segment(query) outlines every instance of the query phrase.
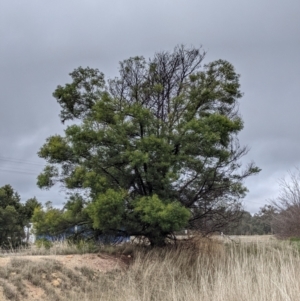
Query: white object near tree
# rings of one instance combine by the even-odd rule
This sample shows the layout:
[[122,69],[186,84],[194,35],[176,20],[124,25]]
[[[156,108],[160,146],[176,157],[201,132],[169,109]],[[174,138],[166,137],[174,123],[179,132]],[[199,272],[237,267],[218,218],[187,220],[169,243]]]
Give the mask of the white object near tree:
[[35,243],[36,239],[36,237],[34,233],[32,233],[33,228],[33,224],[31,223],[30,222],[29,226],[25,226],[24,229],[25,238],[22,240],[27,243],[33,243],[31,244]]

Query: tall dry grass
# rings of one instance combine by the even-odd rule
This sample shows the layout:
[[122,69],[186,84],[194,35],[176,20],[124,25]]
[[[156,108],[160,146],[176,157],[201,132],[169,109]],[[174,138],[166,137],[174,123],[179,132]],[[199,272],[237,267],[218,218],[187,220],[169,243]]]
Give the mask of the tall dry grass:
[[261,301],[293,301],[300,300],[300,258],[298,250],[292,246],[275,241],[266,243],[247,243],[224,245],[220,243],[204,240],[195,245],[187,247],[182,246],[177,249],[153,250],[146,253],[138,251],[133,265],[122,276],[112,280],[106,288],[102,286],[98,293],[95,292],[95,300],[115,300],[146,301],[163,300],[182,301],[186,300],[225,301]]
[[[87,269],[74,276],[70,271],[55,264],[51,265],[51,273],[58,273],[65,284],[65,290],[60,289],[58,293],[49,291],[49,295],[44,300],[103,301],[172,301],[192,301],[196,300],[213,301],[291,301],[300,300],[300,262],[299,247],[286,242],[282,242],[275,240],[236,243],[232,242],[225,243],[206,239],[195,239],[191,242],[179,242],[178,248],[172,247],[160,249],[152,249],[135,246],[132,255],[134,259],[132,263],[126,271],[114,271],[107,273],[95,274]],[[19,266],[20,274],[16,273],[14,277],[25,276],[30,280],[31,270],[36,275],[40,274],[39,269],[45,272],[42,267],[34,267],[31,262],[13,261],[6,274],[2,275],[3,283],[7,284],[6,290],[12,290],[9,285],[14,282],[9,282],[14,266]],[[41,281],[41,287],[48,288]],[[21,296],[17,300],[22,300]]]

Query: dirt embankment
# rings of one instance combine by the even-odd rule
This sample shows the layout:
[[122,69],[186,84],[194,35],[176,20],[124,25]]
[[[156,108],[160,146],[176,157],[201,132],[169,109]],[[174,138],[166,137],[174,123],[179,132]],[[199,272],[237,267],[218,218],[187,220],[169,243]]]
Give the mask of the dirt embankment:
[[73,299],[76,295],[76,299],[87,290],[92,290],[103,275],[109,273],[116,275],[126,268],[130,257],[124,255],[117,257],[110,256],[105,254],[87,254],[81,255],[75,254],[73,255],[56,255],[16,256],[16,255],[0,257],[0,301],[13,300],[17,301],[52,300],[61,300],[63,301]]

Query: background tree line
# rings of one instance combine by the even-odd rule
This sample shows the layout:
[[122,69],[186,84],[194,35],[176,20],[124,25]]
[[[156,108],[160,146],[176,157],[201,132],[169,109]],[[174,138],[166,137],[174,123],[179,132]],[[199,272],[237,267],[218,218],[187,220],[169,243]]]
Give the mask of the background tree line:
[[19,194],[9,185],[5,185],[0,188],[0,248],[15,248],[21,245],[25,236],[24,227],[29,225],[34,212],[35,208],[40,208],[41,204],[39,203],[35,197],[27,200],[26,202],[22,203]]
[[253,215],[246,211],[241,211],[241,217],[239,221],[235,225],[230,224],[223,229],[223,233],[227,235],[258,235],[275,234],[274,227],[273,225],[275,216],[277,211],[275,207],[271,205],[266,205],[260,208],[259,212]]
[[230,225],[224,228],[224,233],[239,235],[268,234],[273,234],[280,239],[300,239],[300,168],[296,168],[293,170],[288,172],[287,176],[279,180],[279,196],[269,201],[269,205],[266,205],[260,209],[253,217],[249,212],[243,211],[241,218],[237,225]]

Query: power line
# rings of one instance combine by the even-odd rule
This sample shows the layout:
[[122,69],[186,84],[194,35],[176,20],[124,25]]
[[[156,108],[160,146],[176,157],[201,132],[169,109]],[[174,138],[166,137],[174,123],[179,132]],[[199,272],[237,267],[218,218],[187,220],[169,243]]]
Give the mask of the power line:
[[[19,165],[16,169],[15,164],[21,165],[30,165],[39,167],[43,167],[46,165],[32,161],[15,158],[0,156],[0,162],[12,163],[16,163],[14,164],[5,164],[8,165],[13,165],[11,166],[3,166],[3,168],[0,168],[0,172],[3,173],[9,172],[10,173],[15,173],[27,175],[36,175],[40,173],[41,171],[42,170],[24,169],[18,169]],[[23,167],[26,168],[25,166]]]
[[33,172],[22,170],[12,170],[0,169],[0,172],[9,172],[23,174],[32,175],[36,175],[39,173],[37,172],[31,171]]
[[36,162],[31,161],[27,161],[20,159],[6,157],[0,156],[0,160],[3,161],[15,163],[27,164],[32,165],[41,166],[45,166],[45,164],[41,164]]

